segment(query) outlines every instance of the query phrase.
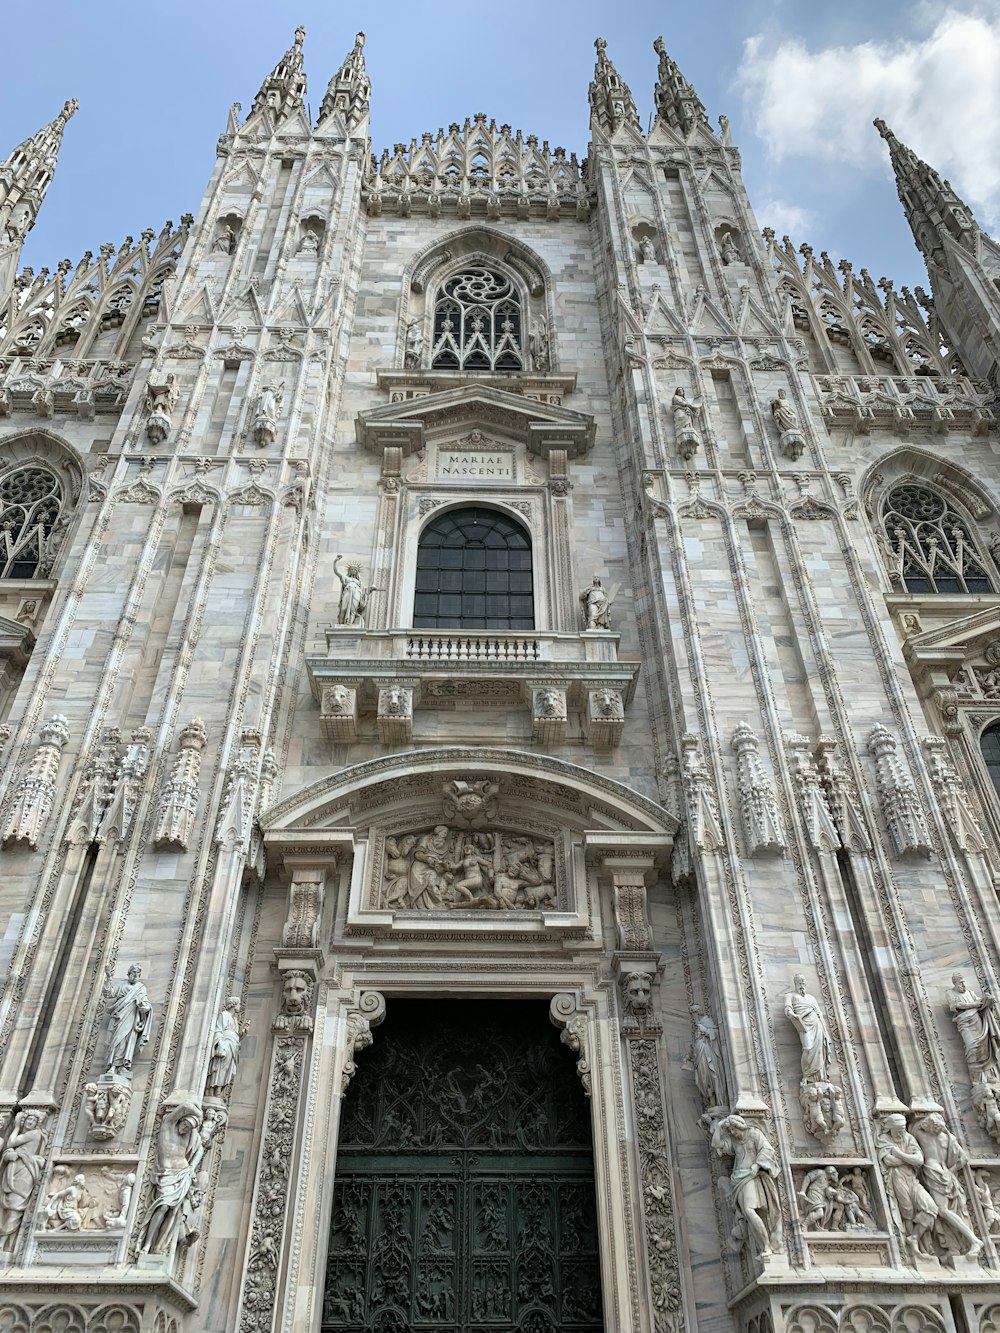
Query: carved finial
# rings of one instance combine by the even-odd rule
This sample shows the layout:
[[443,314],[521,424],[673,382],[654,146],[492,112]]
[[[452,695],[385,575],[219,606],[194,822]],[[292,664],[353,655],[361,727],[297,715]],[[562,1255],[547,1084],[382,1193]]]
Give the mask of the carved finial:
[[710,128],[705,108],[692,85],[685,78],[677,65],[668,54],[662,36],[654,40],[653,48],[659,59],[658,76],[654,91],[654,98],[658,120],[686,137],[698,124]]
[[303,68],[303,53],[302,48],[306,31],[301,25],[295,30],[293,45],[284,55],[263,83],[254,100],[250,113],[251,117],[263,109],[270,110],[276,123],[284,119],[294,110],[303,105],[306,89],[306,78]]
[[967,250],[975,251],[978,229],[969,209],[950,184],[897,138],[882,119],[876,119],[873,124],[888,145],[899,197],[918,248],[928,262],[948,271],[947,242],[957,243]]
[[366,73],[363,51],[365,40],[365,32],[357,32],[354,46],[345,59],[340,69],[331,79],[321,104],[318,123],[322,124],[330,115],[337,113],[342,117],[348,130],[354,131],[368,114],[370,101],[371,83]]
[[600,37],[594,40],[597,54],[594,76],[589,88],[589,98],[591,109],[591,130],[598,129],[609,135],[614,134],[622,125],[627,123],[640,133],[640,124],[632,95],[627,85],[620,77],[607,55],[607,41]]

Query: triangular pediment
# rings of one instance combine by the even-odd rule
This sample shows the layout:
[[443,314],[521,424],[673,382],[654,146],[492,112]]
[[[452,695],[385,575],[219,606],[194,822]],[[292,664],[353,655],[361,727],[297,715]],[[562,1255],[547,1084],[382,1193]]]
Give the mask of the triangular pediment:
[[451,430],[456,426],[500,427],[524,441],[530,453],[546,455],[553,449],[565,450],[572,458],[587,452],[593,443],[596,425],[592,416],[556,405],[545,403],[490,385],[465,384],[401,402],[391,403],[359,413],[356,419],[357,441],[366,449],[380,451],[388,447],[401,447],[405,456],[424,447],[428,433]]

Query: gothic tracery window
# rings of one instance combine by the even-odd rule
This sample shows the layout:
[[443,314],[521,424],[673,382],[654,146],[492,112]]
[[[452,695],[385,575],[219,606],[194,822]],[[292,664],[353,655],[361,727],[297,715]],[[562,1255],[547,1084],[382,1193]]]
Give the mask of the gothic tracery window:
[[57,478],[45,468],[29,466],[10,471],[0,479],[0,578],[27,579],[39,574],[47,574],[51,566],[53,533],[58,521],[63,501],[62,488]]
[[413,627],[452,629],[527,630],[534,629],[532,550],[529,535],[521,524],[497,510],[472,507],[447,511],[433,519],[422,531],[418,548]]
[[512,372],[522,370],[524,365],[521,306],[518,293],[512,281],[504,275],[484,267],[474,267],[448,278],[443,285],[435,307],[432,358],[432,368]]
[[938,493],[924,486],[909,482],[893,487],[883,501],[882,520],[895,566],[906,590],[912,593],[960,594],[994,592],[994,584],[967,521]]

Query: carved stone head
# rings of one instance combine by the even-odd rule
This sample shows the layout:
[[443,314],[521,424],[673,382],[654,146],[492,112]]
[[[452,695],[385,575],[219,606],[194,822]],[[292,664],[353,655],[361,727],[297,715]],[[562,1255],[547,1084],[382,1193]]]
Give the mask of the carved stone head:
[[626,1001],[633,1010],[639,1013],[645,1012],[650,1005],[652,979],[648,972],[641,971],[631,971],[624,974],[623,981]]
[[284,1012],[289,1015],[296,1016],[305,1013],[310,998],[311,986],[311,979],[307,973],[301,970],[290,970],[284,974],[282,993],[282,1000]]

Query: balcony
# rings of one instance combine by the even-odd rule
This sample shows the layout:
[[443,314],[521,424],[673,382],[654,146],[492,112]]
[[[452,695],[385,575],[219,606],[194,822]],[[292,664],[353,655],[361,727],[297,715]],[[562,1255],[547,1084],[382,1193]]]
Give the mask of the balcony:
[[414,718],[420,732],[420,715],[437,710],[474,714],[490,708],[524,713],[534,741],[553,745],[566,740],[571,715],[579,714],[584,735],[595,748],[610,749],[619,742],[639,671],[639,662],[618,659],[619,634],[608,631],[498,633],[491,631],[456,632],[434,629],[365,630],[332,626],[325,631],[326,654],[306,657],[312,695],[320,709],[320,733],[337,744],[376,738],[383,743],[406,744],[414,739]]

